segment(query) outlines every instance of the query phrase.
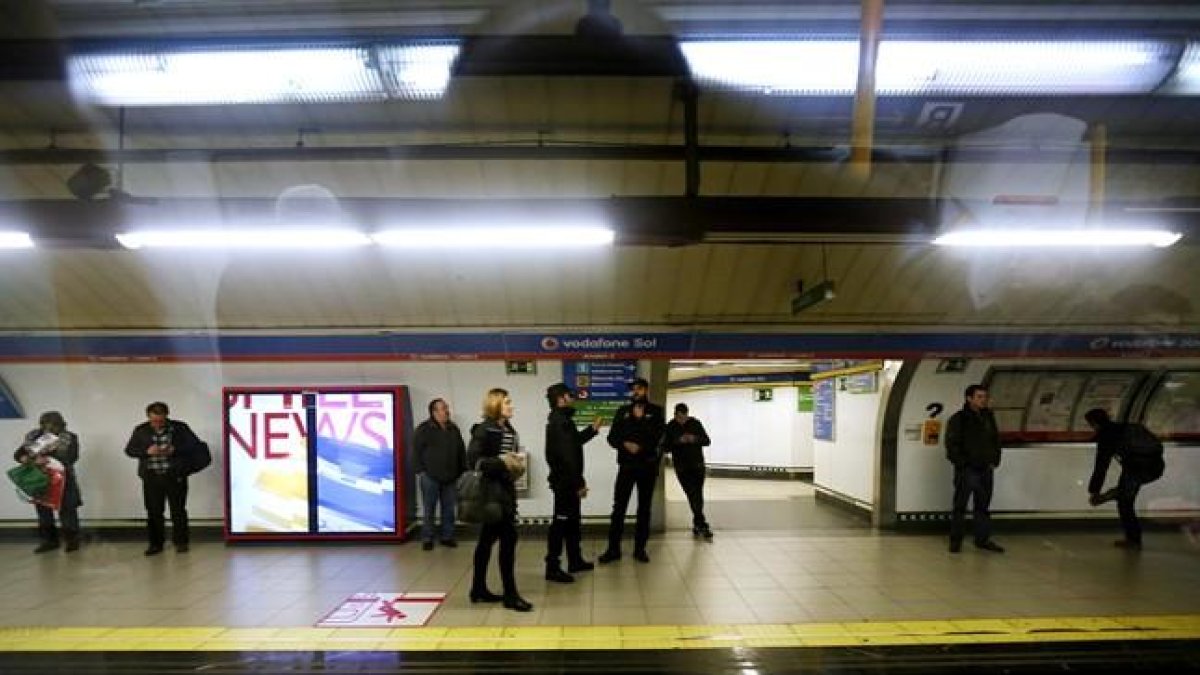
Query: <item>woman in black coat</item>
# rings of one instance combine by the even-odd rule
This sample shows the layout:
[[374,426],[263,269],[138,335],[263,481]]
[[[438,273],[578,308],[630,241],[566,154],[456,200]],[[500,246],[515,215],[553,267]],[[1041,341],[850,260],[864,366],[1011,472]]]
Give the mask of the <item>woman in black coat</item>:
[[[514,481],[524,469],[514,453],[518,451],[518,437],[510,422],[513,412],[513,404],[507,390],[496,388],[488,392],[483,404],[483,420],[472,429],[470,446],[468,450],[468,466],[479,468],[487,485],[488,493],[500,502],[503,515],[499,522],[483,524],[474,554],[473,581],[469,596],[472,603],[487,603],[502,602],[504,607],[519,612],[530,612],[533,606],[519,595],[515,579],[515,551],[518,538],[515,521],[517,510],[516,492]],[[493,545],[499,540],[499,563],[504,595],[496,595],[486,587],[487,569]]]

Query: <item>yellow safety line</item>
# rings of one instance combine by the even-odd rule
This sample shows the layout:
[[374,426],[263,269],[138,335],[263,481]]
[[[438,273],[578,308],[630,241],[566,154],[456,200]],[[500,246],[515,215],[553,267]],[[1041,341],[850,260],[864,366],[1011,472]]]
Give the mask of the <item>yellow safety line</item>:
[[360,628],[101,627],[0,627],[0,652],[104,651],[406,651],[696,649],[743,647],[779,648],[884,646],[1127,640],[1200,639],[1200,615],[1069,617],[788,624],[709,625]]

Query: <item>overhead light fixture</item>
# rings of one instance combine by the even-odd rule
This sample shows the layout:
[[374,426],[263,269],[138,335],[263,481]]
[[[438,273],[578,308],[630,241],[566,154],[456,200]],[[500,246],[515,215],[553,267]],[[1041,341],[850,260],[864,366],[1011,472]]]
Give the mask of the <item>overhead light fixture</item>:
[[612,245],[615,238],[614,232],[608,227],[587,225],[568,225],[564,226],[487,227],[476,226],[433,228],[398,228],[385,230],[372,235],[372,239],[379,244],[391,247],[420,249],[443,248],[518,248],[522,249],[549,248],[582,248]]
[[1188,44],[1170,80],[1163,88],[1163,92],[1168,94],[1189,95],[1200,94],[1200,43],[1194,42]]
[[383,81],[391,98],[406,100],[436,99],[443,96],[449,85],[453,65],[458,56],[460,49],[458,44],[425,44],[421,45],[396,45],[382,46],[377,49],[380,70],[383,74]]
[[34,248],[35,244],[30,235],[25,232],[0,230],[0,249],[23,249]]
[[932,241],[938,246],[1003,248],[1007,247],[1046,248],[1133,247],[1144,246],[1161,248],[1170,246],[1181,240],[1181,233],[1163,230],[1135,229],[1076,228],[1072,229],[986,229],[960,230],[943,234]]
[[[969,41],[883,40],[880,45],[876,75],[876,93],[885,96],[910,95],[1055,95],[1147,93],[1154,90],[1173,69],[1177,46],[1157,41],[1070,40],[1050,41],[994,40]],[[775,94],[809,96],[854,94],[857,80],[859,48],[857,40],[686,40],[680,46],[696,79],[720,86]]]
[[377,72],[367,67],[365,50],[355,48],[309,48],[196,50],[75,55],[69,59],[69,72],[73,84],[81,94],[102,104],[118,106],[231,104],[248,103],[308,103],[384,99],[385,94]]
[[315,103],[439,98],[449,83],[451,67],[460,49],[456,42],[336,46],[240,47],[201,46],[73,54],[69,59],[68,68],[72,84],[80,96],[104,105],[121,106]]
[[129,249],[154,248],[235,249],[317,249],[348,248],[369,245],[372,241],[360,231],[344,228],[283,229],[263,228],[262,229],[148,230],[122,233],[115,235],[121,245]]

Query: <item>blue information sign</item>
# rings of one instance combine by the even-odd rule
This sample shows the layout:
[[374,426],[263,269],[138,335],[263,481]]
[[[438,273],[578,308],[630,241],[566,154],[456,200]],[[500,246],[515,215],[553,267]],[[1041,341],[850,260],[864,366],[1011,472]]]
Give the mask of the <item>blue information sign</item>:
[[813,418],[814,438],[831,442],[835,441],[836,399],[836,392],[835,377],[823,380],[815,381],[812,386],[813,396]]
[[564,382],[576,392],[578,399],[575,406],[579,413],[581,419],[599,415],[609,420],[620,406],[629,399],[629,383],[637,377],[637,361],[565,361],[563,364]]

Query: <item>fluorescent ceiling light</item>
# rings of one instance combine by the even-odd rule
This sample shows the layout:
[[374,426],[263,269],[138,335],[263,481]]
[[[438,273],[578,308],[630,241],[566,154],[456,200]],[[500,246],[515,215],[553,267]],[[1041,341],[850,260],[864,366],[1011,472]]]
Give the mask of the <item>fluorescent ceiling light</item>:
[[453,64],[459,54],[459,46],[455,44],[428,44],[430,45],[382,46],[377,51],[380,67],[384,75],[384,81],[392,98],[402,99],[429,99],[440,98],[448,88]]
[[73,84],[82,95],[106,105],[167,105],[322,102],[383,99],[385,94],[377,72],[367,67],[366,51],[354,48],[293,48],[289,49],[248,49],[81,55],[70,57],[69,70]]
[[992,229],[962,230],[943,234],[932,241],[935,245],[961,247],[1072,247],[1080,248],[1095,247],[1128,247],[1141,246],[1168,247],[1180,241],[1181,233],[1162,230],[1127,230],[1090,228],[1084,229],[1042,230],[1026,229]]
[[0,231],[0,249],[19,249],[34,248],[35,244],[28,233],[16,231]]
[[116,238],[125,247],[130,249],[151,248],[263,249],[312,249],[345,248],[369,245],[371,240],[364,234],[355,230],[343,228],[315,229],[280,229],[265,228],[261,229],[226,230],[222,229],[196,230],[149,230],[116,234]]
[[1164,87],[1164,93],[1190,95],[1200,94],[1200,43],[1192,42],[1187,47],[1170,81]]
[[371,236],[378,244],[391,247],[428,249],[433,248],[518,248],[523,249],[546,248],[581,248],[611,245],[614,241],[614,232],[606,227],[582,225],[561,226],[495,227],[478,226],[433,228],[399,228],[382,231]]
[[[883,40],[880,45],[876,73],[876,92],[881,95],[952,94],[969,95],[1049,95],[1145,93],[1153,90],[1173,68],[1171,45],[1152,41],[941,41]],[[699,41],[682,41],[681,48],[696,79],[732,88],[793,95],[850,95],[856,90],[859,50],[857,40],[795,40]]]
[[439,98],[445,91],[460,47],[454,43],[327,47],[176,49],[172,50],[78,54],[70,57],[68,68],[73,86],[82,97],[112,106],[307,103]]

